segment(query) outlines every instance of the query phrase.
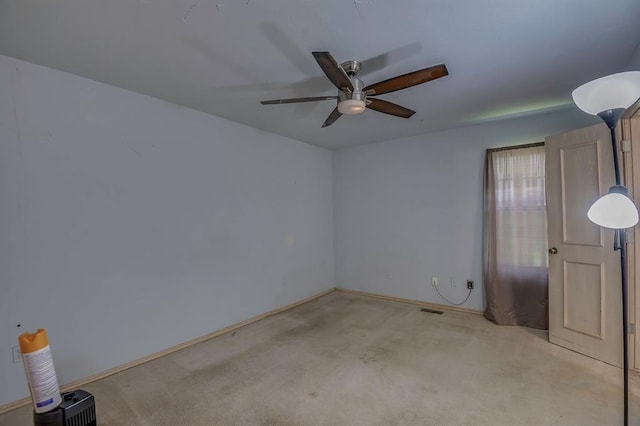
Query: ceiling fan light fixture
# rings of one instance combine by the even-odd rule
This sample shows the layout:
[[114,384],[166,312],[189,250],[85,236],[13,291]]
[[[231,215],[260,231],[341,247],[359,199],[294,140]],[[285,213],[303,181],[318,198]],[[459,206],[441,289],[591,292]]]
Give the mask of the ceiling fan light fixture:
[[352,99],[346,99],[338,102],[338,111],[343,114],[347,114],[350,115],[362,113],[366,109],[366,104],[364,100]]

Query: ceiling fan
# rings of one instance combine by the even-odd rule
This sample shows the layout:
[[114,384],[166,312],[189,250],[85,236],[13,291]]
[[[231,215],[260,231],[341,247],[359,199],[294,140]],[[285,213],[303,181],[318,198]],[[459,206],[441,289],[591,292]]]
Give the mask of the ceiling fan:
[[323,128],[331,125],[343,114],[360,114],[367,108],[380,112],[400,117],[407,118],[411,117],[415,111],[387,101],[371,97],[392,92],[428,82],[448,75],[448,70],[444,64],[433,66],[391,78],[365,87],[363,82],[355,77],[361,68],[361,63],[353,60],[338,64],[329,52],[311,52],[327,77],[338,89],[338,96],[326,96],[268,100],[259,102],[264,105],[309,102],[325,100],[337,100],[337,105],[322,125]]

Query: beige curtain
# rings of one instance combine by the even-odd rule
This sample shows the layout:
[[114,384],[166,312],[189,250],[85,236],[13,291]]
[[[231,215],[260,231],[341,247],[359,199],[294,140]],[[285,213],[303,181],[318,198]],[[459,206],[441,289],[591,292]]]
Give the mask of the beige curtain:
[[540,143],[503,149],[487,150],[484,181],[484,274],[483,278],[486,301],[485,317],[499,325],[518,325],[548,330],[548,271],[545,184],[545,158],[544,145]]

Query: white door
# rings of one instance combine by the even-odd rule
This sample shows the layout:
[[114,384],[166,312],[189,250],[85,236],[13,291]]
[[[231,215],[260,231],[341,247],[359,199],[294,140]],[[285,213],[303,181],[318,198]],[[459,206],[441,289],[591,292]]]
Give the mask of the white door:
[[614,183],[613,161],[609,129],[602,124],[546,138],[545,143],[549,260],[549,338],[551,342],[616,366],[622,365],[622,336],[620,264],[619,252],[613,250],[614,231],[597,226],[589,221],[586,214],[590,205]]

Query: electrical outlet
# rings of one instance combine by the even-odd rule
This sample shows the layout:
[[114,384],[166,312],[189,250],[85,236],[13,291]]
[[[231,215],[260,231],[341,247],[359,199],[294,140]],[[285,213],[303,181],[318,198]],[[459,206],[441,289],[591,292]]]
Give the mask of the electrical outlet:
[[20,363],[22,360],[22,358],[19,346],[13,346],[12,349],[12,357],[13,363]]
[[467,280],[467,289],[471,289],[470,290],[474,288],[474,284],[473,280]]
[[433,286],[437,286],[438,284],[438,278],[437,276],[433,276],[432,279],[432,284]]

